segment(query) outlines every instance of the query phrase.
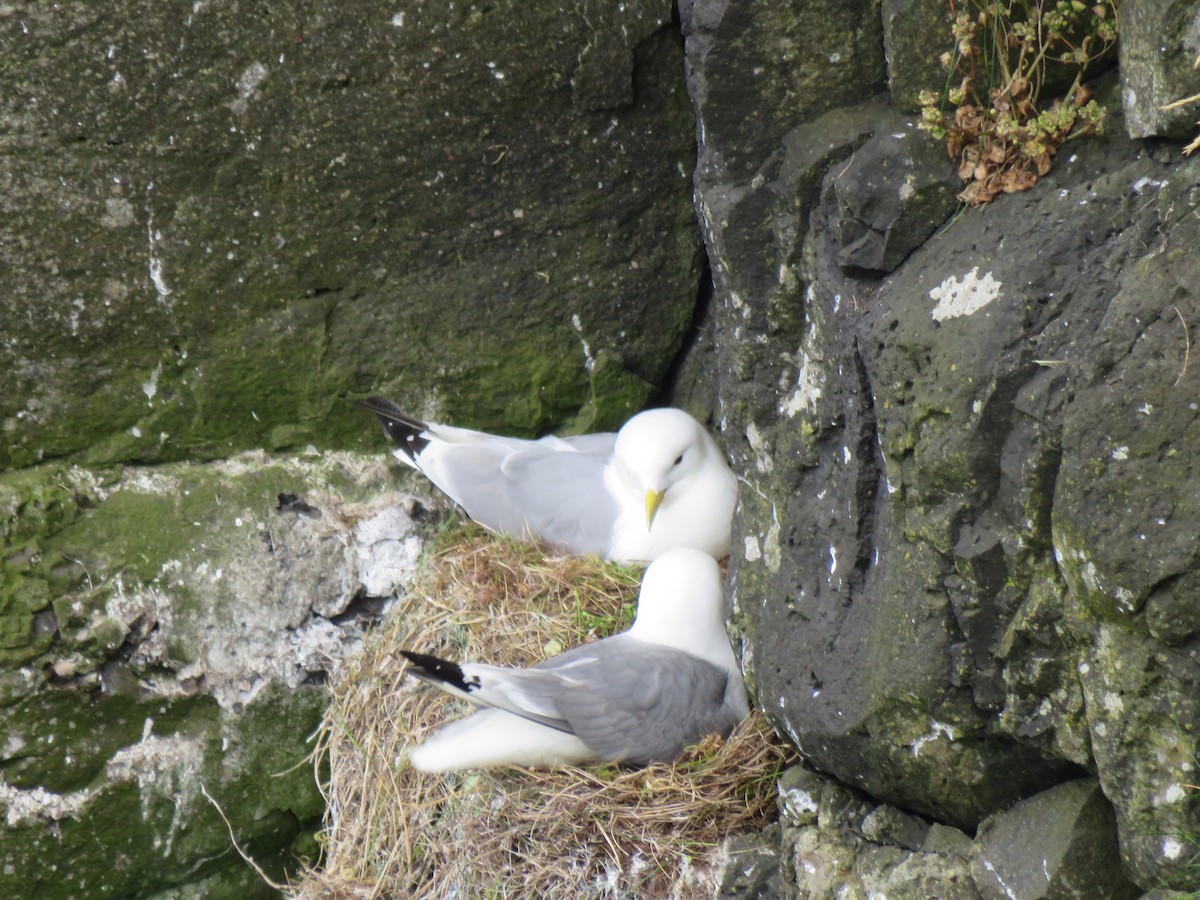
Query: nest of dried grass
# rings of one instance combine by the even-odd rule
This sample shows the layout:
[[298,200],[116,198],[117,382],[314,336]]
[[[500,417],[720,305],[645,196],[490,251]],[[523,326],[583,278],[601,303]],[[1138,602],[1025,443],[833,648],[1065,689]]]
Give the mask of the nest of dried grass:
[[727,741],[711,736],[674,764],[633,770],[611,767],[494,770],[442,777],[415,772],[405,763],[406,752],[430,730],[467,711],[465,704],[403,676],[399,648],[414,648],[454,658],[526,666],[571,646],[626,629],[632,620],[641,571],[585,559],[547,555],[543,550],[467,528],[452,533],[428,559],[418,582],[371,637],[358,658],[337,680],[316,753],[318,772],[327,761],[328,781],[322,785],[328,804],[322,865],[309,868],[289,892],[292,897],[599,897],[713,894],[711,880],[724,836],[761,826],[775,816],[775,779],[788,759],[759,713],[744,721]]

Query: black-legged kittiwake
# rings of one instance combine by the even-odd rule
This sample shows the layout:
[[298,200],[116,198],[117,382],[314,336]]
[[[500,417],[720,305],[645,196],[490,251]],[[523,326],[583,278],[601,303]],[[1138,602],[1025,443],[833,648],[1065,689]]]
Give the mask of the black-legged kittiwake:
[[737,496],[737,480],[711,436],[692,416],[678,409],[651,409],[633,416],[618,432],[526,440],[422,421],[411,416],[383,397],[352,402],[378,415],[388,436],[399,445],[393,455],[422,472],[482,526],[516,536],[539,538],[575,553],[589,553],[620,561],[647,561],[674,547],[693,547],[720,559],[730,551],[731,523]]
[[429,773],[502,765],[549,766],[596,760],[642,765],[675,759],[685,748],[712,733],[726,735],[749,712],[744,683],[725,628],[721,576],[714,558],[694,549],[670,549],[647,568],[640,591],[636,618],[628,631],[568,650],[524,670],[473,663],[459,664],[403,650],[411,665],[410,673],[482,708],[438,731],[411,753],[412,767]]

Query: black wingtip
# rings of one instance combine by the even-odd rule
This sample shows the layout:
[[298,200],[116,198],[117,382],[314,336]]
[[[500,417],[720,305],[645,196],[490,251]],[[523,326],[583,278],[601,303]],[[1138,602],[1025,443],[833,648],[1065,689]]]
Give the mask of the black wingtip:
[[410,664],[414,675],[425,680],[448,684],[464,692],[470,692],[473,688],[478,686],[477,682],[468,682],[459,664],[430,655],[404,650],[399,651]]
[[394,402],[382,397],[373,395],[360,400],[354,399],[348,400],[352,405],[369,411],[376,415],[382,424],[386,435],[413,461],[429,445],[429,439],[423,435],[428,428],[427,423],[406,413]]

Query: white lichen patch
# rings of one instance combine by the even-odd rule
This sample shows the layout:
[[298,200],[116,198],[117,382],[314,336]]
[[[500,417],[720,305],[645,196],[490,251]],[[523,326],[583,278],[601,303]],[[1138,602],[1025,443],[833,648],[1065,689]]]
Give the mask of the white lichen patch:
[[1119,608],[1123,611],[1128,613],[1132,613],[1136,611],[1136,599],[1134,593],[1130,589],[1119,586],[1113,590],[1113,595]]
[[0,751],[5,759],[12,759],[26,747],[26,740],[21,735],[15,734],[10,734],[5,739]]
[[17,788],[0,779],[0,801],[6,808],[5,820],[8,827],[13,828],[36,821],[59,821],[63,819],[76,817],[92,798],[94,791],[85,789],[68,794],[58,794],[39,787],[28,789]]
[[1177,839],[1172,837],[1168,837],[1163,840],[1161,847],[1162,856],[1169,860],[1177,860],[1183,851],[1183,843]]
[[243,70],[237,81],[237,90],[238,96],[227,105],[237,116],[246,113],[250,100],[254,98],[259,88],[268,75],[268,69],[261,62],[255,62]]
[[929,292],[929,296],[936,304],[931,313],[933,319],[940,322],[949,319],[971,315],[988,305],[1000,296],[1001,284],[988,272],[980,276],[978,267],[974,267],[959,280],[956,276],[949,276],[940,285]]
[[819,812],[819,804],[810,792],[795,788],[781,790],[779,795],[780,801],[780,809],[786,818],[797,824],[803,824],[811,820]]
[[1129,447],[1124,445],[1113,448],[1111,454],[1111,458],[1115,461],[1126,461],[1129,457]]
[[801,356],[794,389],[780,404],[778,412],[791,418],[803,411],[815,413],[817,402],[823,393],[817,370],[807,353]]
[[756,536],[748,535],[744,539],[744,558],[749,562],[756,562],[763,556]]
[[931,728],[929,733],[916,739],[909,745],[914,757],[919,757],[921,753],[928,744],[942,737],[951,742],[955,739],[954,727],[931,719]]
[[147,397],[148,405],[152,405],[153,399],[157,394],[158,390],[158,382],[163,370],[163,366],[160,360],[152,372],[147,380],[143,382],[141,386],[143,392]]
[[580,317],[577,313],[571,315],[571,322],[574,329],[578,334],[582,347],[584,358],[584,365],[585,371],[591,372],[594,368],[596,361],[593,355],[589,344],[584,335],[582,324]]
[[100,222],[103,227],[111,229],[117,229],[127,227],[135,224],[137,220],[133,205],[126,197],[110,197],[105,200],[105,211],[100,218]]
[[374,597],[390,597],[411,581],[416,571],[422,541],[414,534],[413,521],[397,507],[388,507],[377,514],[359,522],[354,531],[355,555],[357,566],[357,577],[367,595]]
[[167,285],[165,277],[165,266],[162,259],[158,254],[158,245],[161,241],[161,233],[150,225],[148,240],[149,247],[148,258],[148,271],[149,277],[164,307],[170,312],[170,303],[169,298],[173,290]]
[[770,473],[774,466],[774,461],[770,454],[766,439],[755,423],[751,422],[745,430],[748,443],[754,452],[755,464],[757,471],[763,474]]
[[[779,413],[791,418],[801,412],[816,413],[817,403],[822,394],[823,379],[820,365],[822,358],[820,354],[816,322],[813,320],[794,358],[797,368],[794,382],[790,382],[785,372],[780,381],[780,392],[783,397],[779,405]],[[811,286],[806,293],[806,302],[810,304],[815,300]]]
[[764,539],[764,556],[766,564],[770,572],[777,573],[781,567],[782,559],[782,554],[780,542],[780,534],[781,528],[775,505],[772,503],[772,522]]
[[1179,783],[1173,783],[1166,788],[1162,795],[1161,802],[1165,804],[1172,804],[1177,803],[1185,799],[1188,795],[1187,791]]

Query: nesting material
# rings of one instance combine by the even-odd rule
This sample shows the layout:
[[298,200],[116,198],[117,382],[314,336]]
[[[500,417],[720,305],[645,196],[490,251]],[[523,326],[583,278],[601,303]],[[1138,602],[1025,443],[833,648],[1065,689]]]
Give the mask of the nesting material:
[[764,720],[755,712],[726,741],[711,736],[675,763],[636,770],[612,767],[489,770],[448,776],[424,775],[408,767],[405,753],[444,722],[468,712],[467,705],[404,676],[399,649],[413,648],[454,659],[527,666],[572,646],[627,629],[632,621],[641,571],[586,558],[545,556],[542,549],[468,527],[448,534],[427,561],[417,583],[333,685],[333,698],[314,753],[328,804],[323,859],[289,889],[292,897],[550,897],[689,896],[688,883],[697,897],[710,895],[723,839],[731,833],[760,827],[775,817],[775,778],[789,760]]

